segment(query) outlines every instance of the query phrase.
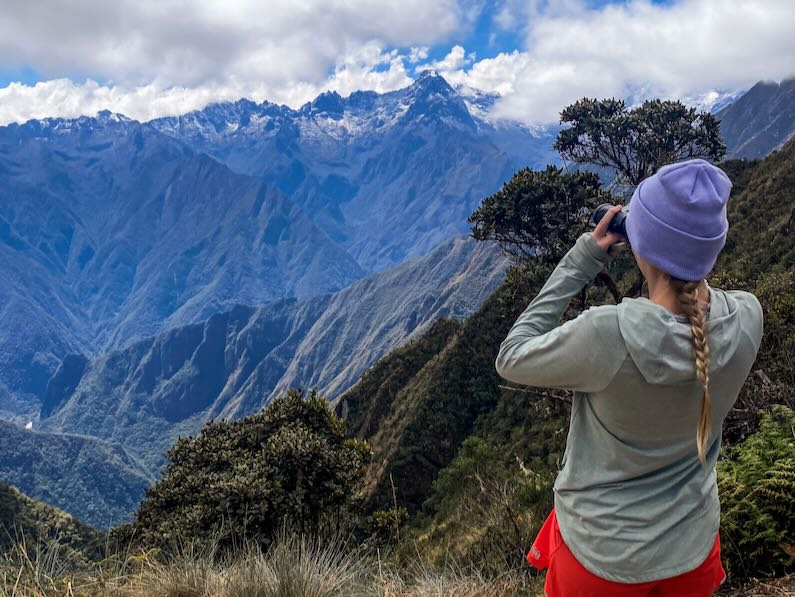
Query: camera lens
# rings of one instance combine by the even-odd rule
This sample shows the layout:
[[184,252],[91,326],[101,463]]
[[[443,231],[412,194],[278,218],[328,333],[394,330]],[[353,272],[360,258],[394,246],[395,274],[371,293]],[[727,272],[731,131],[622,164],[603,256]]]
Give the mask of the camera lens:
[[[626,238],[626,228],[625,226],[627,211],[623,210],[615,214],[608,227],[609,232],[621,234]],[[613,207],[613,205],[605,203],[598,206],[594,211],[592,218],[593,223],[596,224],[603,218],[609,209]]]

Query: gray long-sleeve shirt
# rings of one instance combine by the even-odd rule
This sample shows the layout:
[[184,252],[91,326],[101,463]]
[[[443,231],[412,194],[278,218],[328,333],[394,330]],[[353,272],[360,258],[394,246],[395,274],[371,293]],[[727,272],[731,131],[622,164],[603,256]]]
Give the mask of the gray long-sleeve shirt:
[[752,293],[711,288],[708,325],[712,430],[705,469],[698,460],[696,438],[703,386],[696,379],[690,327],[686,321],[645,298],[625,299],[619,304],[593,307],[559,326],[561,317],[571,298],[602,269],[609,257],[588,233],[582,235],[560,262],[534,300],[518,318],[501,345],[495,364],[498,375],[517,384],[575,390],[570,425],[562,466],[554,485],[556,514],[564,541],[581,564],[594,574],[613,581],[631,583],[667,578],[695,569],[708,555],[719,527],[719,504],[714,466],[719,453],[722,424],[755,360],[762,336],[762,308]]

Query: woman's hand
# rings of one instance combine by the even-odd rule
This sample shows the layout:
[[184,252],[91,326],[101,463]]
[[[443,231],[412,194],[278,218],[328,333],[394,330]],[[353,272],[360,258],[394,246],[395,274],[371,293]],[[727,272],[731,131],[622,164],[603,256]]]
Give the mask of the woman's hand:
[[620,234],[608,231],[608,227],[615,215],[623,209],[623,205],[613,205],[605,214],[593,230],[592,235],[599,247],[608,254],[613,255],[619,252],[623,249],[625,238]]

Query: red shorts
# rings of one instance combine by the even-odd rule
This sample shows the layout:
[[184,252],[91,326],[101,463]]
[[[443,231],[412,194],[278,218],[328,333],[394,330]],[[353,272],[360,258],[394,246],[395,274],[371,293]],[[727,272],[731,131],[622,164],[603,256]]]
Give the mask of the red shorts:
[[717,535],[712,549],[704,562],[695,569],[677,576],[659,580],[629,584],[610,581],[593,574],[579,563],[564,542],[561,536],[555,513],[554,508],[540,530],[527,556],[528,563],[540,570],[548,568],[545,583],[545,594],[549,597],[596,597],[600,596],[621,597],[639,597],[643,596],[664,597],[707,597],[725,580],[726,575],[720,561],[720,541]]

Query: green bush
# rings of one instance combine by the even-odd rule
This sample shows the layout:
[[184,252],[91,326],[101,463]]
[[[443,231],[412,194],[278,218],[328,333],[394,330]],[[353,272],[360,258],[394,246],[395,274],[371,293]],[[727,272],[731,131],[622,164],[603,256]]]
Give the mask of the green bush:
[[795,271],[767,272],[760,279],[754,292],[763,306],[765,334],[763,343],[757,361],[757,367],[764,367],[770,376],[790,385],[795,385]]
[[770,412],[761,416],[759,430],[740,444],[728,450],[725,457],[718,462],[717,471],[722,508],[721,523],[721,545],[725,563],[733,575],[742,576],[785,572],[795,570],[795,411],[783,405],[774,405]]
[[387,510],[379,510],[372,513],[366,521],[366,528],[368,536],[380,545],[388,545],[396,543],[400,540],[400,529],[408,519],[408,510],[404,507],[394,507]]
[[551,165],[540,171],[524,168],[517,171],[498,192],[482,200],[481,205],[468,217],[468,222],[474,224],[470,234],[477,240],[495,240],[504,253],[520,262],[531,258],[549,264],[555,264],[587,227],[591,212],[599,203],[611,202],[612,196],[602,189],[597,175],[590,172],[567,173],[564,169]]
[[339,524],[357,506],[359,487],[371,452],[366,442],[347,438],[345,425],[334,413],[329,403],[314,392],[305,400],[303,391],[292,389],[285,395],[278,398],[260,413],[237,421],[209,422],[197,437],[179,439],[166,455],[169,463],[161,480],[148,490],[134,521],[116,532],[121,540],[132,538],[147,546],[171,547],[176,543],[217,541],[221,546],[249,540],[268,545],[278,529],[285,526],[301,533],[309,532],[316,535],[328,524]]

